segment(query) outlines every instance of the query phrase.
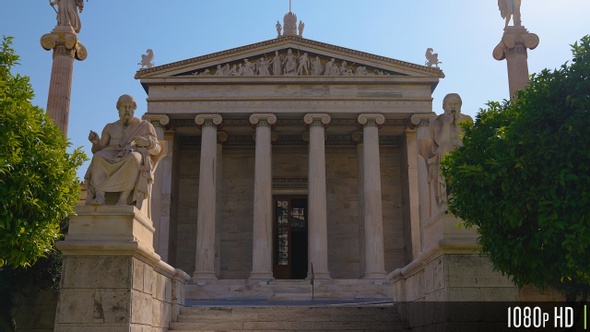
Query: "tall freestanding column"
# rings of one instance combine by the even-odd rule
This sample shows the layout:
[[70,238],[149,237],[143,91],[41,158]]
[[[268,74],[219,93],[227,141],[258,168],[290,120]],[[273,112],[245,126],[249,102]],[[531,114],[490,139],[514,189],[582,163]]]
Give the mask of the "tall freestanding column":
[[[328,256],[327,215],[326,188],[325,138],[325,127],[329,124],[331,119],[328,114],[306,114],[304,117],[305,124],[309,126],[309,147],[308,192],[308,214],[309,247],[308,251],[309,257],[309,262],[314,266],[314,277],[317,279],[326,279],[330,278],[328,266]],[[308,273],[308,277],[311,277],[311,268]]]
[[273,279],[272,262],[272,168],[271,159],[272,155],[271,138],[271,126],[275,124],[277,120],[276,116],[272,114],[252,114],[249,119],[251,124],[256,127],[255,140],[255,166],[254,189],[253,226],[253,250],[251,280],[262,281],[267,281]]
[[[502,17],[506,19],[506,23],[502,39],[493,51],[493,57],[499,61],[507,59],[510,96],[512,99],[516,91],[523,89],[528,83],[529,76],[527,58],[527,49],[535,49],[539,43],[539,37],[533,33],[529,33],[525,27],[521,25],[520,2],[516,1],[508,6],[504,2],[500,2],[500,8]],[[508,26],[511,17],[513,16],[514,26]]]
[[381,182],[379,143],[379,126],[385,122],[384,116],[380,114],[362,114],[358,116],[358,121],[363,127],[363,187],[365,234],[365,279],[382,279],[386,277],[384,257],[384,247],[383,224]]
[[[41,36],[41,45],[46,50],[53,50],[53,61],[46,113],[53,119],[55,125],[59,126],[65,136],[67,134],[72,82],[74,59],[83,60],[87,58],[87,52],[85,48],[78,39],[77,32],[69,23],[60,22],[58,17],[58,24],[51,33]],[[60,8],[60,13],[62,12],[62,8]],[[79,27],[77,29],[79,33]]]
[[200,126],[202,131],[201,142],[201,148],[198,203],[197,222],[197,237],[195,269],[192,279],[197,280],[217,279],[215,268],[216,213],[216,183],[217,135],[217,126],[221,124],[222,120],[221,116],[217,114],[200,114],[195,118],[195,122]]

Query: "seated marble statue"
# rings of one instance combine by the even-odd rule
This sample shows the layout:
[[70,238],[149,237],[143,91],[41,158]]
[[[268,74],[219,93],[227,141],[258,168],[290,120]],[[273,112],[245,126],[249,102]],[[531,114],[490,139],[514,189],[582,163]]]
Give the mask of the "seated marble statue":
[[160,154],[162,149],[158,142],[156,131],[150,122],[134,117],[137,105],[133,97],[129,95],[123,95],[118,99],[117,106],[120,120],[107,124],[103,130],[100,139],[96,132],[91,130],[88,138],[92,145],[93,158],[85,177],[88,189],[87,205],[105,205],[105,193],[119,193],[116,205],[136,205],[141,211],[144,200],[150,198],[153,173],[156,161],[154,157]]

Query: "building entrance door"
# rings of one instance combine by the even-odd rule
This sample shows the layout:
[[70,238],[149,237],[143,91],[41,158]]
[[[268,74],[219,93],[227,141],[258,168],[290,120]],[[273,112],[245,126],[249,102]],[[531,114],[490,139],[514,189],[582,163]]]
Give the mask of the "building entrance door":
[[307,213],[307,196],[276,196],[273,198],[274,204],[273,241],[273,270],[275,279],[306,279],[308,270],[308,236]]

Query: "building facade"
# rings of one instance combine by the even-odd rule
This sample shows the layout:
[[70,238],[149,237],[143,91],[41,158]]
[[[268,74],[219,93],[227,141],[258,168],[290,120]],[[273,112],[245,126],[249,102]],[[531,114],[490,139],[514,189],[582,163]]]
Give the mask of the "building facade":
[[234,290],[252,285],[268,285],[285,280],[318,280],[325,284],[369,285],[384,283],[388,274],[416,259],[422,248],[419,207],[416,128],[421,119],[432,117],[432,92],[444,75],[440,68],[423,66],[331,45],[291,35],[250,45],[141,70],[136,75],[147,92],[148,111],[144,117],[155,125],[160,139],[166,141],[168,154],[161,162],[154,182],[152,216],[156,230],[154,246],[164,260],[192,275],[192,284],[204,291],[227,285],[202,297],[225,297],[229,288]]

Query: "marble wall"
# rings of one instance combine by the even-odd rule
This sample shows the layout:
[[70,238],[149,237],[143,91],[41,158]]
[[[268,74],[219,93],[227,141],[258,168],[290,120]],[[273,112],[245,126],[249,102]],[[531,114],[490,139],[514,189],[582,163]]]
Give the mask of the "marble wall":
[[[332,277],[339,279],[354,279],[362,277],[364,270],[364,228],[362,221],[359,202],[358,156],[357,145],[326,146],[326,155],[329,267]],[[218,227],[220,279],[245,279],[249,277],[252,265],[252,238],[253,226],[254,146],[224,146],[222,158],[222,182],[219,202],[221,214]],[[190,274],[194,270],[195,260],[198,183],[200,151],[199,147],[180,148],[178,182],[179,189],[176,225],[170,227],[178,229],[172,243],[176,242],[174,265]],[[385,265],[388,272],[404,265],[404,237],[402,217],[402,192],[400,166],[400,149],[396,146],[380,146],[381,160],[385,250]],[[308,149],[306,145],[285,147],[279,145],[273,147],[272,165],[274,178],[307,179]],[[302,188],[298,188],[292,193],[301,193]],[[282,188],[280,193],[289,193]]]

